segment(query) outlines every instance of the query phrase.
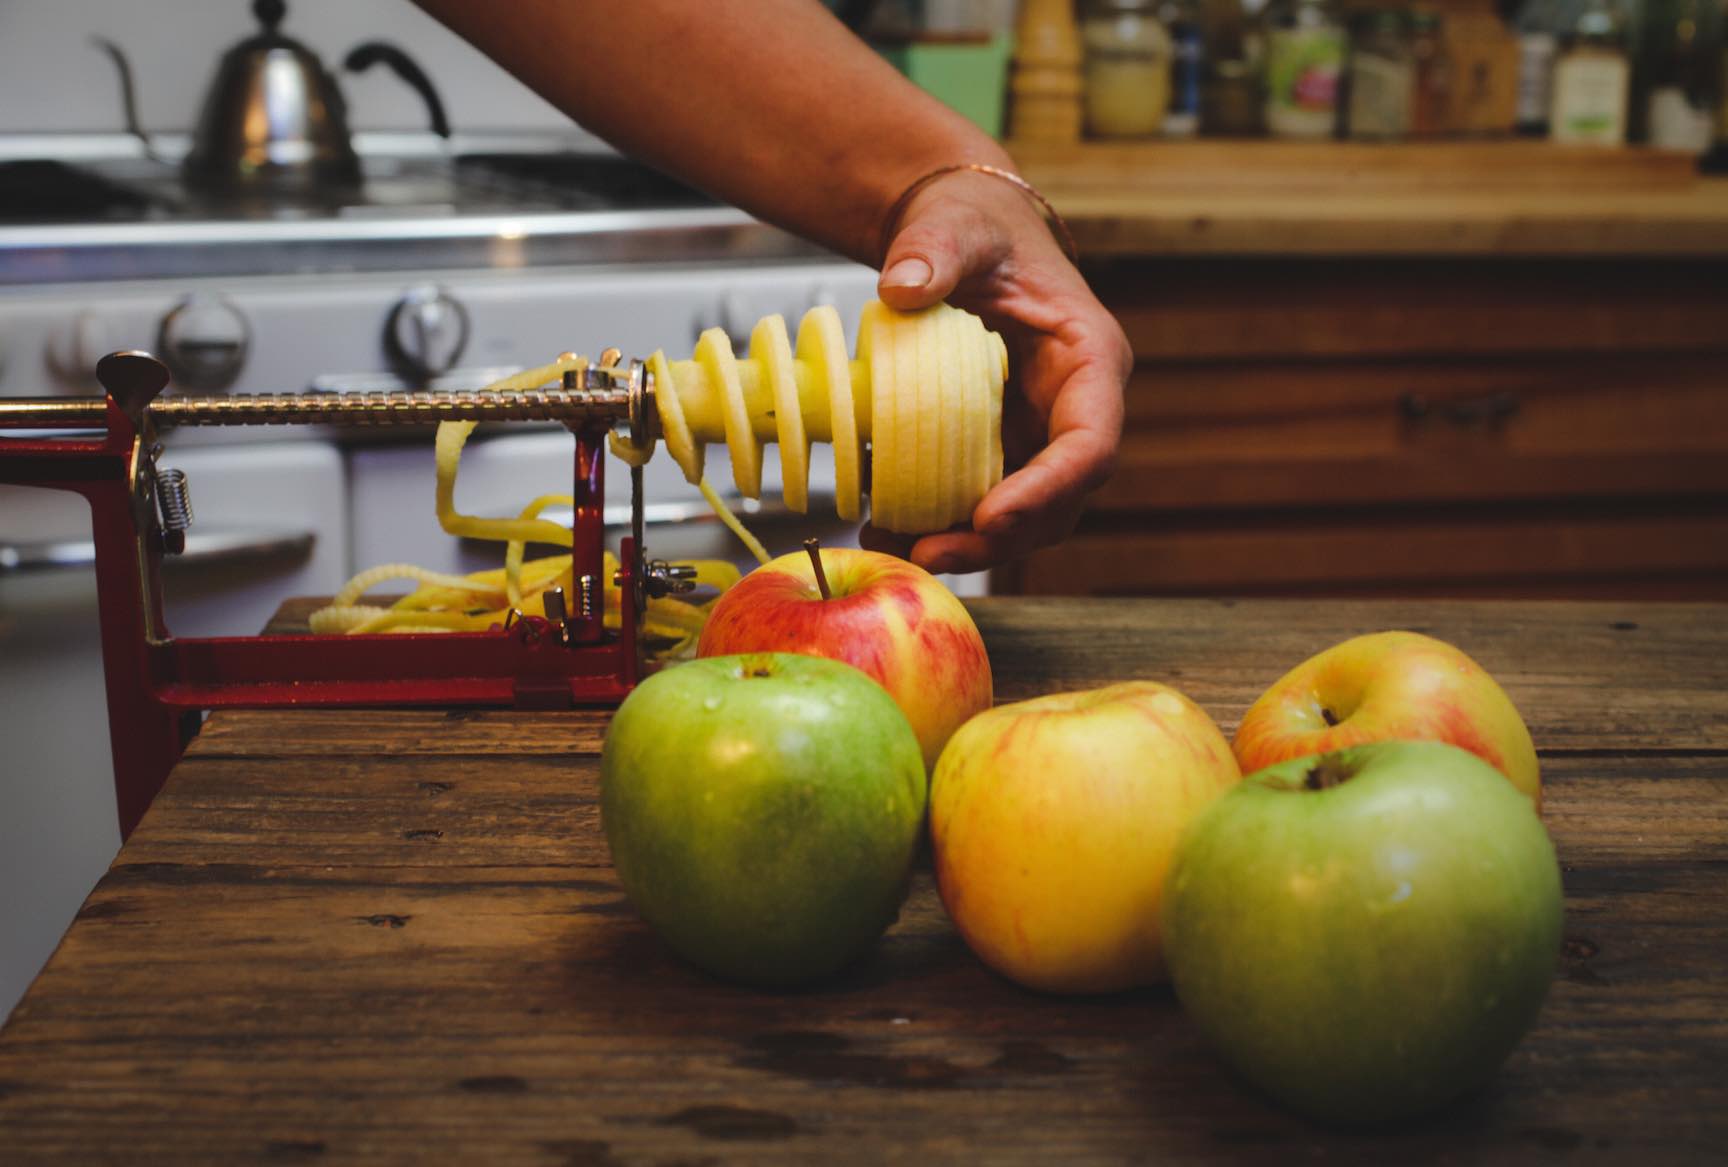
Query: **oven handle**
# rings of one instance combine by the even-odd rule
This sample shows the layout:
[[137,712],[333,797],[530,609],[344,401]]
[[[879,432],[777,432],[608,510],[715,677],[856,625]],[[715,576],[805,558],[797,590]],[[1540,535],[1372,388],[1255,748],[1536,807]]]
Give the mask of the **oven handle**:
[[[771,523],[784,520],[803,520],[813,514],[832,514],[836,505],[832,494],[813,492],[809,497],[806,515],[798,514],[781,502],[749,500],[736,495],[727,496],[723,500],[739,517],[747,521]],[[719,519],[704,499],[697,499],[648,503],[644,505],[644,521],[647,526],[676,525],[690,523],[719,523]],[[630,504],[609,504],[603,508],[603,525],[608,529],[629,528],[631,521]],[[538,514],[541,519],[568,527],[571,520],[570,508],[548,508]]]
[[[269,558],[292,557],[303,558],[311,552],[315,541],[315,534],[308,530],[257,528],[187,531],[185,549],[180,555],[163,558],[164,565],[170,567],[176,564],[205,566]],[[89,568],[95,563],[94,543],[88,540],[69,539],[19,543],[0,543],[0,576],[52,570]]]
[[[724,497],[723,501],[739,518],[759,522],[806,518],[810,514],[832,513],[835,506],[832,495],[814,493],[809,496],[806,514],[800,515],[782,502],[753,500],[734,495]],[[703,498],[644,504],[644,523],[649,526],[682,524],[693,522],[719,523],[719,518]],[[631,507],[627,504],[615,504],[604,507],[603,522],[606,527],[629,527],[631,520]],[[543,517],[555,514],[551,509],[542,513]]]

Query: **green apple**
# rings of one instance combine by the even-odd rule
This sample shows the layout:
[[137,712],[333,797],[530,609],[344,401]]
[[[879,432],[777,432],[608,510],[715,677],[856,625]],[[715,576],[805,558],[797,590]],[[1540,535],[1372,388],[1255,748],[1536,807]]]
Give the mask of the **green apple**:
[[789,987],[819,981],[865,953],[894,920],[905,893],[928,796],[919,742],[894,700],[866,674],[845,663],[810,656],[764,653],[696,660],[663,670],[636,688],[615,714],[604,743],[601,772],[601,818],[618,876],[634,906],[676,953],[716,975],[760,986]]
[[1562,890],[1554,849],[1532,805],[1493,767],[1461,748],[1438,742],[1384,742],[1283,762],[1249,776],[1195,819],[1176,852],[1162,916],[1167,964],[1180,1002],[1221,1054],[1246,1080],[1299,1112],[1338,1123],[1370,1123],[1405,1117],[1439,1107],[1489,1078],[1533,1022],[1553,976],[1561,938]]

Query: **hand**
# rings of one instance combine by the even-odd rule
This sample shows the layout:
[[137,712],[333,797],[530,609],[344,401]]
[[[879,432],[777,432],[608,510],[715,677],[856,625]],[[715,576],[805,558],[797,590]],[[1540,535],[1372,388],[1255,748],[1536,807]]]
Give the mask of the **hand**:
[[879,297],[892,307],[911,310],[945,300],[976,314],[1005,337],[1010,352],[1011,378],[1004,402],[1003,439],[1008,475],[975,507],[971,530],[956,529],[913,539],[868,527],[860,533],[864,546],[907,556],[932,572],[970,572],[1005,562],[1066,538],[1077,524],[1086,496],[1105,481],[1114,468],[1122,424],[1124,388],[1133,360],[1124,332],[1067,259],[1032,201],[1009,184],[988,175],[955,171],[931,183],[905,207],[879,280]]

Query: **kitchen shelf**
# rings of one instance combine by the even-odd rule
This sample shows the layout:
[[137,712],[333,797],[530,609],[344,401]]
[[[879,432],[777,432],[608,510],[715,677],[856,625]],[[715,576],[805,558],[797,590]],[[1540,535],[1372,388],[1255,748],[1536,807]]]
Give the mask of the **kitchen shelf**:
[[1486,187],[1575,191],[1581,186],[1596,189],[1672,190],[1700,185],[1696,159],[1685,153],[1634,146],[1613,149],[1557,145],[1538,140],[1441,140],[1414,142],[1300,141],[1246,138],[1114,142],[1088,141],[1066,145],[1008,142],[1004,145],[1023,168],[1073,189],[1176,189],[1197,187],[1253,189],[1334,189],[1365,184],[1380,188],[1477,190]]
[[1728,256],[1728,180],[1700,177],[1689,155],[1634,147],[1608,150],[1525,141],[1457,141],[1393,144],[1218,139],[1182,142],[1093,143],[1059,146],[1008,143],[1024,175],[1047,194],[1069,223],[1082,252],[1093,258],[1132,256],[1657,256],[1687,258]]

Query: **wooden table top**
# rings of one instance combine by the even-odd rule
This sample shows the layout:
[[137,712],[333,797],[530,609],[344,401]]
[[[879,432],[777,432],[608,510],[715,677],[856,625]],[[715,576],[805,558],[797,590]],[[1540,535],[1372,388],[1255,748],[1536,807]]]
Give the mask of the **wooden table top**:
[[0,1162],[328,1163],[1087,1162],[1720,1162],[1728,1133],[1728,606],[1639,604],[996,600],[972,604],[993,655],[1001,701],[1132,677],[1160,678],[1190,693],[1230,732],[1249,701],[1292,663],[1355,632],[1410,626],[1460,644],[1501,680],[1527,717],[1543,758],[1547,821],[1564,867],[1567,938],[1545,1012],[1491,1087],[1442,1115],[1394,1130],[1338,1133],[1287,1115],[1235,1083],[1209,1054],[1167,989],[1085,1000],[1043,997],[999,980],[970,955],[945,919],[927,873],[873,957],[832,985],[789,995],[719,984],[672,958],[632,912],[612,874],[598,822],[595,769],[605,715],[443,711],[226,713],[213,717],[0,1035]]
[[1202,140],[1047,145],[1008,143],[1021,171],[1053,201],[1085,256],[1478,257],[1670,257],[1678,261],[1728,256],[1728,180],[1699,177],[1695,158],[1669,151],[1558,146],[1525,140],[1387,143]]

